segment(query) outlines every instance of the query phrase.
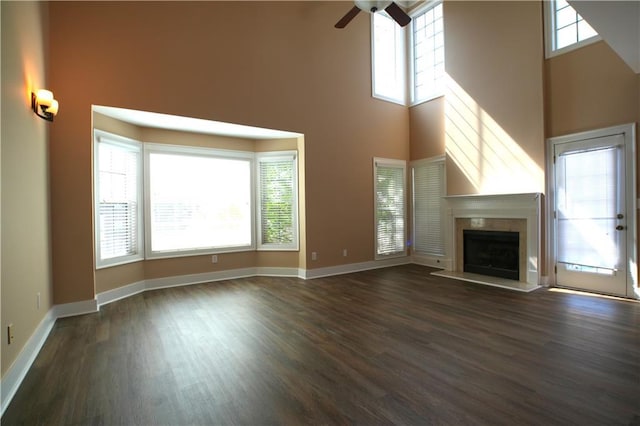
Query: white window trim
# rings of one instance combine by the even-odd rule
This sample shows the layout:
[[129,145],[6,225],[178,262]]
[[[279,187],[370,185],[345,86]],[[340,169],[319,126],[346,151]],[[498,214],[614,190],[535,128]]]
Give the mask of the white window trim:
[[[298,156],[296,151],[280,151],[276,152],[272,152],[256,153],[256,159],[255,164],[256,170],[255,174],[256,178],[255,188],[256,194],[256,219],[254,222],[256,225],[256,245],[258,251],[299,251],[299,231],[298,212],[299,208],[298,201]],[[292,211],[293,215],[293,223],[294,235],[293,242],[289,244],[262,243],[261,238],[262,233],[261,206],[260,179],[259,166],[260,162],[277,161],[283,160],[289,160],[293,162],[293,207]]]
[[[373,202],[374,216],[374,250],[375,260],[380,260],[407,256],[407,182],[407,162],[404,160],[391,159],[375,157],[373,159],[373,194],[374,198]],[[377,226],[378,222],[377,211],[377,172],[376,168],[379,165],[402,168],[404,177],[403,182],[403,188],[405,203],[403,207],[404,232],[403,239],[403,251],[389,254],[378,254],[377,249],[378,244],[377,233]]]
[[137,240],[138,244],[136,253],[132,255],[122,256],[106,259],[101,259],[100,244],[100,213],[99,186],[96,188],[95,182],[99,182],[99,145],[102,141],[116,145],[120,145],[130,150],[138,152],[137,176],[139,180],[143,179],[143,144],[138,141],[94,128],[94,142],[93,187],[94,195],[93,199],[94,205],[94,236],[95,268],[99,269],[136,262],[144,259],[144,218],[143,187],[141,181],[138,182],[137,189],[138,208],[137,215],[138,226],[137,233]]
[[[420,100],[416,100],[415,87],[415,72],[414,49],[414,36],[412,28],[414,18],[443,3],[443,0],[431,0],[433,1],[428,1],[422,5],[410,11],[408,15],[412,18],[412,22],[407,26],[412,29],[407,32],[407,40],[408,73],[409,79],[408,90],[410,102],[408,106],[416,106],[433,100],[441,97],[446,94],[443,86],[440,91],[434,91],[431,96]],[[445,68],[446,66],[446,39],[445,41]],[[443,12],[443,28],[445,24],[444,15],[444,9]]]
[[145,224],[144,228],[145,248],[145,259],[153,259],[170,258],[212,254],[237,252],[256,251],[256,235],[255,231],[256,225],[255,207],[251,206],[251,244],[245,246],[217,248],[209,248],[190,250],[151,251],[151,218],[150,198],[149,155],[158,152],[204,156],[219,158],[227,158],[246,159],[250,161],[251,183],[250,201],[255,204],[255,154],[251,152],[236,151],[188,146],[145,142],[143,145],[144,149],[144,198]]
[[[401,62],[403,68],[401,74],[403,79],[402,83],[403,89],[401,96],[397,98],[392,97],[379,94],[376,91],[375,43],[375,26],[374,21],[376,13],[371,13],[370,20],[371,58],[371,74],[372,96],[373,98],[394,103],[405,106],[407,105],[407,42],[406,27],[397,26],[396,30],[401,32],[401,37],[399,38],[401,46],[396,46],[398,52],[401,56],[400,62]],[[389,15],[382,11],[377,13],[385,16],[390,19]]]
[[554,50],[556,34],[555,33],[555,17],[553,11],[553,6],[556,0],[543,0],[544,14],[544,26],[545,58],[549,59],[581,48],[592,44],[602,40],[601,36],[597,35],[562,48]]

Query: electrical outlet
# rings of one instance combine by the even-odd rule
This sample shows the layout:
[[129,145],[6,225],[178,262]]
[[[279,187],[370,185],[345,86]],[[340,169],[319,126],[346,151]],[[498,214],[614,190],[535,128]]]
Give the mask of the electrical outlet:
[[347,249],[343,249],[343,257],[347,257],[348,253]]
[[13,343],[14,339],[13,326],[13,324],[9,324],[7,328],[7,332],[8,344],[9,344]]
[[218,256],[216,255],[212,255],[211,259],[212,263],[216,264],[217,262],[218,264]]
[[316,261],[317,259],[317,252],[312,252],[311,255],[311,259],[312,261]]

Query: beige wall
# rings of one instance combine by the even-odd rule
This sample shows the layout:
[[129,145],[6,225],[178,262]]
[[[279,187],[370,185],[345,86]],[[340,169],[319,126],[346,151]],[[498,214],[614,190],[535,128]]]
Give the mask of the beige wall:
[[410,154],[411,160],[419,160],[438,156],[445,154],[445,131],[444,108],[445,106],[444,97],[440,97],[433,100],[415,106],[410,109]]
[[[51,132],[51,183],[52,187],[53,271],[56,304],[89,299],[94,297],[91,203],[91,104],[96,104],[152,111],[304,133],[306,211],[301,219],[307,230],[301,241],[304,245],[298,265],[314,268],[374,260],[372,156],[409,159],[409,115],[406,108],[371,98],[369,21],[364,14],[340,32],[332,26],[345,12],[344,2],[106,2],[54,2],[50,4],[51,44],[51,77],[62,106],[58,124]],[[310,261],[310,251],[319,252],[318,261]],[[348,258],[341,257],[343,247],[349,250]],[[163,274],[154,269],[146,274]]]
[[452,195],[483,193],[544,192],[544,129],[542,8],[541,3],[529,1],[505,2],[478,2],[450,1],[444,3],[445,56],[448,81],[445,96],[411,108],[411,160],[447,154],[447,194]]
[[[1,352],[1,370],[4,375],[46,314],[52,306],[48,180],[48,159],[47,130],[56,123],[48,123],[34,115],[30,108],[30,91],[46,87],[46,71],[47,49],[43,32],[47,26],[47,5],[29,2],[4,2],[0,3],[1,10],[2,62],[1,165],[1,319],[2,327]],[[7,345],[7,327],[11,322],[14,327],[15,340],[11,345]],[[37,293],[41,293],[41,306],[37,309]]]
[[617,55],[605,42],[601,41],[574,51],[547,60],[545,65],[546,73],[546,95],[547,125],[546,136],[550,137],[634,122],[639,119],[638,114],[640,98],[638,84],[638,76]]
[[450,78],[445,97],[445,120],[448,194],[544,192],[544,135],[542,3],[530,1],[498,2],[453,1],[444,3],[446,70]]

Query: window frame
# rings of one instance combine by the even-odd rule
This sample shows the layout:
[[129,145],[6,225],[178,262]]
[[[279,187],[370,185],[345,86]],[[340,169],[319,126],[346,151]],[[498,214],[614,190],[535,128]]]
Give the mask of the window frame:
[[[555,48],[557,35],[555,19],[555,6],[556,0],[548,0],[543,2],[544,14],[544,26],[545,58],[549,59],[581,48],[593,44],[603,39],[599,34],[558,49]],[[575,11],[575,10],[571,4],[568,5]],[[584,17],[581,18],[588,23]],[[575,12],[580,16],[581,16],[577,11]]]
[[[255,192],[255,152],[225,150],[221,149],[157,143],[143,143],[144,163],[145,225],[144,229],[145,247],[145,259],[157,259],[204,255],[237,252],[256,251],[256,226],[255,205],[256,201]],[[245,160],[249,162],[250,180],[250,202],[249,211],[251,216],[250,223],[251,240],[249,245],[222,247],[208,247],[204,248],[152,251],[151,209],[150,188],[151,182],[150,175],[150,155],[154,153],[160,153],[203,157]]]
[[[373,157],[373,175],[374,231],[374,248],[375,260],[381,260],[391,258],[403,257],[407,256],[407,162],[402,160]],[[403,199],[402,212],[403,225],[402,246],[402,250],[392,252],[387,254],[379,253],[378,246],[378,225],[379,221],[378,216],[378,201],[377,203],[378,186],[377,179],[379,167],[398,168],[402,170],[403,177],[402,182]]]
[[[371,71],[372,97],[378,99],[406,106],[407,104],[407,44],[406,27],[401,27],[384,11],[371,13],[370,21],[371,25]],[[376,17],[383,17],[394,23],[394,32],[396,36],[395,49],[396,62],[395,67],[400,80],[398,86],[401,88],[400,93],[396,93],[395,96],[381,93],[377,90],[376,53],[376,27],[375,23]]]
[[[444,197],[446,196],[446,155],[438,156],[414,161],[410,163],[411,175],[412,203],[411,227],[412,238],[412,254],[422,256],[435,257],[442,258],[446,256],[447,251],[446,236],[444,231],[446,220],[446,213]],[[438,252],[432,252],[424,250],[417,250],[416,247],[416,219],[419,215],[416,212],[416,196],[415,173],[416,168],[423,167],[432,165],[442,166],[442,173],[440,187],[442,194],[440,198],[440,207],[439,205],[441,226],[440,231],[440,237],[442,246]]]
[[[256,153],[256,159],[255,164],[256,170],[255,174],[256,178],[255,189],[256,218],[255,222],[256,226],[256,250],[261,251],[299,251],[299,227],[298,216],[299,212],[298,197],[298,155],[297,151],[278,151],[276,152],[266,152]],[[262,243],[262,189],[260,168],[260,164],[266,162],[280,162],[282,161],[291,161],[293,167],[292,186],[292,218],[293,240],[291,243]]]
[[[431,0],[413,10],[409,14],[412,20],[409,26],[410,30],[407,35],[408,41],[407,45],[408,55],[409,92],[410,106],[415,106],[427,102],[445,95],[446,73],[446,40],[444,40],[444,0]],[[442,6],[442,26],[443,46],[445,56],[444,63],[445,69],[442,84],[431,91],[428,95],[423,98],[418,99],[416,93],[416,73],[415,60],[416,54],[414,28],[416,18],[439,6]]]
[[[144,259],[145,254],[144,247],[144,200],[142,180],[144,179],[143,174],[143,144],[138,141],[98,129],[94,129],[93,182],[92,188],[93,192],[94,214],[94,238],[95,270],[139,261]],[[136,167],[137,165],[136,187],[137,209],[136,213],[137,225],[136,233],[137,241],[135,253],[127,255],[103,259],[101,255],[100,196],[100,143],[106,143],[126,150],[135,152],[137,156]]]

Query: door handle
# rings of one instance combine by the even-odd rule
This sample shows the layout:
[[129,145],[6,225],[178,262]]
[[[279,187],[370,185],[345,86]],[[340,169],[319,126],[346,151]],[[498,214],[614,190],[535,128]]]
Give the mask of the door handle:
[[625,229],[625,226],[621,225],[617,225],[615,229],[619,231],[621,231]]
[[620,213],[618,214],[617,215],[617,219],[623,219],[624,217],[624,215]]

